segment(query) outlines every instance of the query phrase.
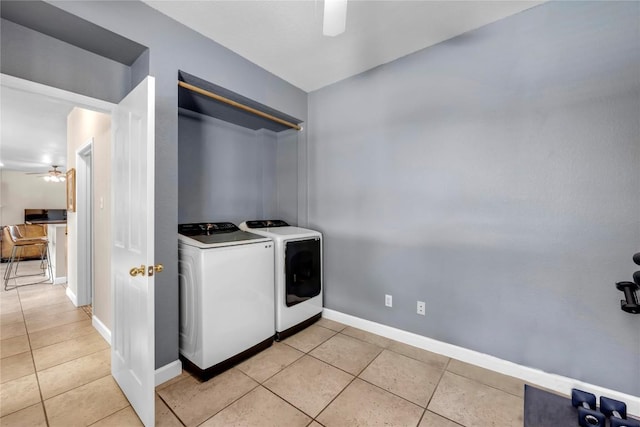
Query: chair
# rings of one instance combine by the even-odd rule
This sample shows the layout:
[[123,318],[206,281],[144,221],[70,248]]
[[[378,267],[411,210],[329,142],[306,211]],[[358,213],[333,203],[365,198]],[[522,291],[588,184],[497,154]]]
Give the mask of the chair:
[[[4,290],[8,290],[7,286],[10,279],[16,279],[22,277],[32,277],[49,275],[46,279],[40,281],[18,285],[17,282],[14,287],[30,285],[52,281],[53,276],[50,261],[50,257],[47,237],[24,237],[18,225],[8,226],[9,232],[9,236],[13,244],[13,246],[9,260],[8,266],[4,274]],[[41,273],[18,274],[18,269],[21,259],[21,255],[24,250],[28,250],[30,248],[38,248],[40,255],[40,262]]]

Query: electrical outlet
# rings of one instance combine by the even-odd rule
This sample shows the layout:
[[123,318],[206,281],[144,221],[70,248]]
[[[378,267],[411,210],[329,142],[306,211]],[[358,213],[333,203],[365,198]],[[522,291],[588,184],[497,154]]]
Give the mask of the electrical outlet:
[[421,301],[417,301],[417,314],[422,315],[424,316],[426,311],[425,302]]
[[390,307],[392,307],[392,296],[387,294],[385,296],[385,306]]

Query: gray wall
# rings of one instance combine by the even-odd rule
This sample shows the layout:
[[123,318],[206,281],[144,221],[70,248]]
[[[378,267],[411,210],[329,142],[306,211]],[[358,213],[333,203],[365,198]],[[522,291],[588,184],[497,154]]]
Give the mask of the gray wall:
[[306,162],[302,164],[302,170],[299,174],[299,158],[303,149],[306,139],[304,132],[300,132],[295,130],[290,130],[277,133],[276,160],[276,210],[272,218],[281,219],[291,224],[296,224],[302,226],[301,219],[306,219],[305,212],[299,210],[299,205],[306,206],[307,199],[305,186],[306,180],[302,181],[301,176],[306,177]]
[[228,221],[238,224],[245,220],[278,218],[297,225],[298,183],[298,142],[299,132],[294,130],[277,133],[269,130],[252,130],[180,108],[178,131],[179,184],[178,189],[178,223],[213,221]]
[[276,134],[271,131],[255,131],[202,115],[183,110],[179,117],[179,191],[178,223],[213,221],[229,221],[237,224],[245,220],[274,216],[276,207]]
[[[325,305],[330,308],[550,372],[559,374],[640,396],[640,317],[621,312],[615,282],[632,278],[632,253],[640,251],[640,2],[551,2],[309,94],[309,226],[325,233]],[[426,317],[416,315],[416,300],[426,301]],[[384,308],[384,293],[393,294],[394,308]]]
[[1,19],[1,54],[0,69],[2,73],[96,98],[112,102],[118,102],[132,89],[130,67],[74,46],[4,19]]
[[[156,367],[162,367],[178,358],[178,279],[176,235],[178,220],[178,111],[177,88],[178,69],[182,70],[305,121],[307,116],[307,94],[216,43],[172,20],[140,2],[80,1],[51,1],[53,5],[141,44],[149,48],[149,73],[156,78],[156,182],[155,251],[156,261],[165,264],[165,270],[156,277],[155,293],[156,297]],[[83,70],[77,68],[74,72],[79,76],[83,76]],[[305,144],[306,134],[302,133],[300,143]],[[301,189],[300,194],[306,194],[306,189]]]

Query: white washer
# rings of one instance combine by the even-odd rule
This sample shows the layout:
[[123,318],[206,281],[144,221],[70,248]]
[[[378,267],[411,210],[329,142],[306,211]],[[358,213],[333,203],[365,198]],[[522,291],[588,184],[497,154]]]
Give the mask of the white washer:
[[276,340],[280,340],[304,328],[318,320],[321,316],[323,308],[322,264],[322,234],[317,231],[291,226],[281,220],[254,220],[241,223],[240,228],[272,239],[275,245],[275,312]]
[[198,223],[179,225],[178,243],[179,253],[180,323],[180,354],[187,367],[206,380],[272,344],[274,333],[274,245],[270,238],[239,230],[233,223]]

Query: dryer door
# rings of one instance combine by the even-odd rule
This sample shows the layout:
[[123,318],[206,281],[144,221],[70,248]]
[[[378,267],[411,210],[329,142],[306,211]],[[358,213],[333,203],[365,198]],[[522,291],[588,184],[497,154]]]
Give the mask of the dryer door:
[[321,290],[321,243],[319,238],[299,241],[286,242],[285,263],[286,291],[286,305],[290,307],[320,294]]

